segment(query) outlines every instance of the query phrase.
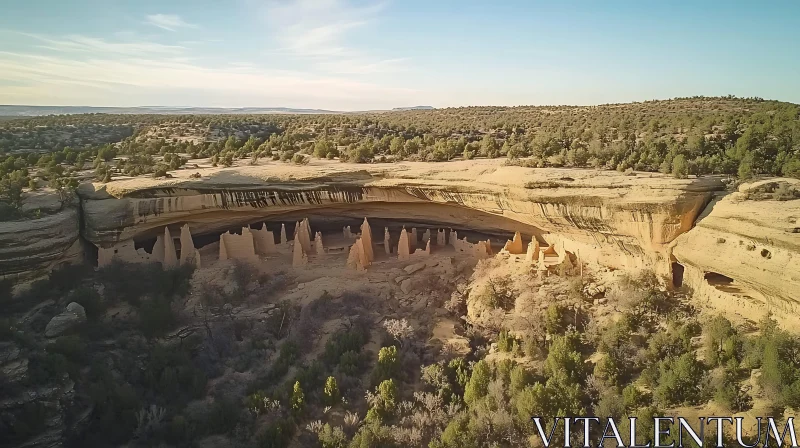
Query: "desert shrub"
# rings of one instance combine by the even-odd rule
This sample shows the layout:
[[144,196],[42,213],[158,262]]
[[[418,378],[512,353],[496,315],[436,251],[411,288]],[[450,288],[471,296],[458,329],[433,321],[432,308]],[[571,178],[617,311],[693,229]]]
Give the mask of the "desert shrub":
[[53,353],[62,355],[71,362],[83,364],[86,359],[86,350],[85,341],[82,341],[80,337],[73,335],[61,336],[48,345],[46,349],[48,353]]
[[73,380],[77,380],[79,377],[80,366],[70,361],[67,357],[60,353],[43,353],[39,352],[32,355],[29,359],[28,369],[26,383],[31,386],[40,386],[55,383],[60,383],[63,379],[64,374],[69,375]]
[[[538,382],[525,388],[514,396],[512,400],[512,405],[516,413],[517,420],[530,432],[535,431],[530,416],[540,416],[546,421],[558,416],[573,415],[585,415],[585,410],[583,403],[585,397],[581,391],[581,386],[577,384],[564,384],[552,379],[543,384]],[[563,439],[563,425],[560,437],[556,436],[555,440]]]
[[635,329],[634,318],[628,313],[623,313],[619,320],[609,325],[600,335],[597,345],[599,350],[609,353],[617,357],[623,357],[631,353],[631,351],[636,349],[631,342],[631,335]]
[[691,347],[691,339],[683,332],[681,332],[674,328],[671,328],[666,331],[658,332],[651,336],[648,343],[647,354],[648,360],[651,364],[670,357],[677,357],[689,351]]
[[515,365],[511,371],[509,385],[509,393],[513,395],[524,389],[527,386],[534,383],[534,375],[522,365]]
[[605,418],[611,418],[618,419],[627,413],[623,397],[618,393],[616,389],[609,389],[601,394],[600,398],[594,409],[594,415],[604,419]]
[[346,448],[348,440],[347,436],[341,427],[331,427],[327,422],[317,434],[319,442],[322,448]]
[[160,344],[155,346],[151,352],[143,377],[144,385],[157,393],[161,403],[173,405],[186,402],[204,396],[207,379],[204,373],[192,363],[191,359],[186,350],[179,347],[168,347]]
[[626,410],[631,411],[650,404],[651,398],[648,394],[644,392],[634,385],[632,384],[625,387],[622,391],[623,402]]
[[190,285],[189,281],[193,273],[194,267],[190,265],[185,265],[178,268],[165,270],[157,263],[137,264],[114,262],[99,270],[99,279],[104,284],[106,299],[121,300],[137,305],[142,297],[146,295],[172,298],[174,296],[183,297],[188,293]]
[[152,338],[162,336],[175,326],[177,320],[177,316],[173,310],[169,299],[160,296],[141,302],[138,310],[139,324],[139,328],[147,338]]
[[520,344],[518,340],[506,330],[500,332],[498,338],[497,347],[500,352],[512,353],[516,353],[520,348]]
[[474,427],[471,423],[469,415],[462,413],[455,416],[448,424],[438,439],[431,442],[429,448],[477,448],[481,445],[476,433],[475,435]]
[[24,405],[17,411],[13,413],[4,412],[0,417],[0,431],[3,435],[3,443],[13,446],[26,440],[43,432],[46,426],[47,416],[47,410],[44,404],[37,402],[31,402]]
[[595,365],[593,374],[596,379],[602,382],[605,387],[609,388],[618,386],[622,380],[622,374],[620,366],[616,359],[610,356],[603,356]]
[[75,440],[75,446],[112,446],[126,443],[130,438],[137,424],[136,413],[142,406],[135,390],[127,383],[121,383],[115,379],[107,367],[92,366],[88,389],[88,394],[95,411],[89,424],[89,428],[78,436],[79,440]]
[[680,404],[696,404],[703,400],[703,385],[706,373],[703,366],[690,351],[676,358],[669,358],[659,363],[659,375],[654,393],[658,402],[668,406]]
[[325,405],[332,406],[337,404],[340,398],[340,392],[335,377],[329,376],[326,381],[323,393],[325,398]]
[[558,381],[565,383],[582,383],[585,379],[586,373],[582,357],[579,351],[579,336],[575,333],[568,333],[563,336],[556,336],[553,340],[547,357],[545,363],[545,372],[550,379],[554,378]]
[[564,334],[567,328],[566,315],[566,309],[564,306],[557,304],[552,304],[548,306],[545,315],[545,327],[548,334]]
[[48,278],[50,286],[55,292],[64,293],[77,287],[92,273],[92,268],[86,264],[68,264],[51,271]]
[[99,293],[92,288],[83,286],[76,289],[71,292],[67,300],[69,302],[75,302],[83,306],[88,319],[97,319],[101,317],[105,310],[105,303]]
[[261,376],[251,385],[250,392],[254,392],[260,390],[265,390],[276,385],[279,380],[285,376],[291,366],[295,361],[299,353],[297,345],[291,341],[287,341],[281,345],[278,356],[272,364],[267,372]]
[[714,400],[719,404],[732,413],[738,413],[749,409],[752,405],[752,398],[745,392],[741,388],[732,372],[723,371],[720,378],[714,386]]
[[736,359],[740,352],[742,346],[742,342],[729,320],[721,316],[716,316],[707,325],[704,344],[706,355],[706,359],[711,366],[716,366],[723,365],[732,359]]
[[378,356],[378,360],[373,377],[373,381],[374,383],[393,378],[398,374],[400,366],[400,359],[398,353],[397,347],[392,345],[387,347],[382,347],[379,352]]
[[354,351],[347,351],[340,356],[337,367],[337,370],[345,375],[354,376],[362,372],[367,364],[367,353],[358,353]]
[[287,418],[281,418],[260,429],[256,436],[256,444],[257,448],[283,448],[288,447],[293,435],[295,431],[295,427],[291,419]]
[[483,304],[491,308],[499,308],[508,311],[514,309],[516,298],[516,293],[513,289],[511,280],[507,277],[497,277],[489,279],[486,284],[482,293],[480,299]]
[[327,342],[323,353],[322,358],[328,366],[335,366],[341,362],[342,355],[348,352],[359,353],[368,340],[368,329],[361,326],[353,326],[352,328],[335,333]]
[[241,409],[237,402],[231,398],[223,397],[214,400],[213,404],[210,406],[206,421],[204,423],[205,430],[212,434],[225,434],[231,432],[236,426],[239,420],[239,416]]
[[451,382],[451,384],[457,385],[462,388],[465,388],[471,376],[466,360],[463,358],[455,358],[448,363],[447,366],[446,371]]
[[488,389],[488,385],[492,378],[492,374],[491,369],[486,361],[482,360],[474,364],[469,381],[466,386],[464,394],[464,400],[468,405],[486,396]]

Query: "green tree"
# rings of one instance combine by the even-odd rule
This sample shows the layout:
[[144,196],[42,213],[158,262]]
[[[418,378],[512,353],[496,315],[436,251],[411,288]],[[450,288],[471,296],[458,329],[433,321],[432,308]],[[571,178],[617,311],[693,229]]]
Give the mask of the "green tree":
[[683,179],[688,177],[688,163],[683,155],[679,153],[673,160],[672,169],[672,173],[675,178]]
[[327,158],[328,154],[335,151],[335,147],[333,143],[328,139],[323,137],[317,140],[315,144],[314,151],[314,155],[319,158]]
[[339,389],[336,380],[333,376],[329,376],[326,381],[324,388],[324,392],[325,400],[327,405],[332,406],[339,402],[340,394]]
[[485,360],[479,360],[473,367],[469,382],[466,387],[464,395],[464,400],[467,404],[471,404],[476,401],[484,397],[488,392],[488,387],[492,377],[491,369]]
[[498,153],[498,148],[497,143],[494,137],[490,134],[486,134],[483,139],[481,143],[481,155],[486,157],[493,158],[497,157]]
[[397,387],[393,379],[389,379],[381,382],[378,387],[378,394],[381,400],[381,404],[384,410],[389,412],[393,411],[397,403],[398,395]]
[[291,408],[293,412],[298,414],[301,413],[305,405],[305,397],[299,381],[296,381],[293,387],[293,391],[291,397]]

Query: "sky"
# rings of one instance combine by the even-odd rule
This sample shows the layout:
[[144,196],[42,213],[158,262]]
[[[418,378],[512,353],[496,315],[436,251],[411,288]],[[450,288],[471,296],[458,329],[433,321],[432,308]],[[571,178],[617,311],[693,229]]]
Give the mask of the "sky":
[[592,105],[699,95],[753,96],[800,103],[800,1],[682,0],[665,1],[413,0],[0,0],[0,104],[106,106],[282,107],[363,110],[422,105],[441,107],[480,105]]

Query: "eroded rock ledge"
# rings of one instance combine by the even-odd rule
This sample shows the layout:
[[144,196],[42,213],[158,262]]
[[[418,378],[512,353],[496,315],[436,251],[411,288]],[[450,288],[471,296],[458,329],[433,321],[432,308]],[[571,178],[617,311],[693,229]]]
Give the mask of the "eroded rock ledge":
[[788,179],[771,179],[741,186],[738,192],[715,198],[698,219],[695,227],[672,242],[672,255],[685,267],[684,282],[693,289],[695,298],[717,308],[735,309],[737,313],[756,320],[761,317],[766,309],[770,309],[779,321],[796,323],[800,307],[800,200],[753,199],[755,191],[774,183],[791,185],[800,190],[800,180]]
[[51,191],[42,191],[26,196],[23,210],[34,217],[12,221],[0,222],[0,278],[10,278],[20,280],[26,280],[45,274],[61,264],[81,261],[83,257],[83,249],[80,239],[80,211],[77,200],[62,204],[57,194]]
[[561,240],[569,251],[578,252],[583,259],[621,270],[649,267],[666,276],[670,273],[669,243],[689,229],[715,192],[724,189],[721,180],[712,177],[680,180],[654,173],[641,173],[631,176],[616,172],[572,169],[534,169],[506,166],[499,159],[435,164],[413,163],[358,165],[319,161],[309,167],[272,163],[264,166],[198,170],[200,179],[189,178],[194,171],[180,171],[178,177],[169,179],[134,179],[82,186],[79,192],[83,203],[84,237],[97,246],[108,247],[128,240],[155,237],[166,226],[189,224],[194,235],[221,231],[260,220],[301,218],[307,215],[412,219],[445,225],[450,224],[482,231],[519,231],[548,241]]

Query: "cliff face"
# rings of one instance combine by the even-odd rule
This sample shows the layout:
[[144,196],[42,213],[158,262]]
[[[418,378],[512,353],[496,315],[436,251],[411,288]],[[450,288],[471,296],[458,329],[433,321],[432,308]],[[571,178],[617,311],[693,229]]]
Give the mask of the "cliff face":
[[77,201],[63,206],[53,192],[41,192],[25,198],[24,211],[38,214],[38,218],[31,218],[14,221],[0,222],[0,278],[11,278],[17,280],[25,280],[41,275],[62,264],[77,262],[83,259],[83,251],[79,236],[80,215]]
[[104,185],[84,185],[79,191],[83,204],[85,239],[99,246],[107,247],[132,239],[151,238],[160,233],[165,225],[189,224],[194,235],[220,231],[265,219],[296,219],[311,215],[321,216],[372,217],[413,220],[485,231],[518,231],[545,241],[557,239],[586,260],[617,268],[651,267],[665,275],[669,272],[668,244],[689,228],[715,191],[724,188],[720,180],[712,178],[681,180],[650,173],[628,176],[615,172],[587,170],[537,169],[503,166],[501,160],[483,160],[436,164],[416,163],[361,165],[321,162],[314,166],[294,166],[278,164],[256,167],[202,170],[200,179],[188,179],[189,172],[178,172],[183,176],[165,180],[141,179],[117,181]]
[[[223,232],[263,220],[297,221],[308,216],[313,219],[374,217],[491,232],[520,232],[545,244],[557,243],[583,260],[618,269],[652,269],[665,278],[671,278],[673,267],[683,267],[683,282],[694,289],[696,297],[716,307],[738,306],[752,314],[772,308],[778,318],[795,316],[800,298],[800,200],[777,201],[758,192],[775,190],[774,180],[743,186],[740,192],[724,195],[722,181],[713,177],[681,180],[648,172],[630,176],[618,172],[563,169],[533,169],[505,166],[497,159],[434,164],[418,163],[355,165],[316,160],[310,167],[271,163],[264,166],[198,170],[201,178],[190,178],[191,170],[178,171],[175,178],[117,180],[108,184],[84,184],[78,190],[81,206],[46,209],[41,218],[0,223],[0,272],[5,276],[26,278],[82,256],[79,227],[85,240],[97,246],[135,252],[134,243],[165,235],[165,225],[175,236],[186,223],[194,236]],[[800,181],[780,180],[796,190],[800,190]]]
[[739,309],[741,314],[757,319],[770,309],[778,320],[795,323],[800,307],[800,199],[777,200],[758,192],[773,189],[779,184],[793,185],[800,191],[800,181],[788,179],[762,181],[741,186],[739,191],[713,200],[699,218],[694,229],[678,237],[672,244],[672,254],[685,268],[684,281],[695,290],[695,298],[713,306]]

